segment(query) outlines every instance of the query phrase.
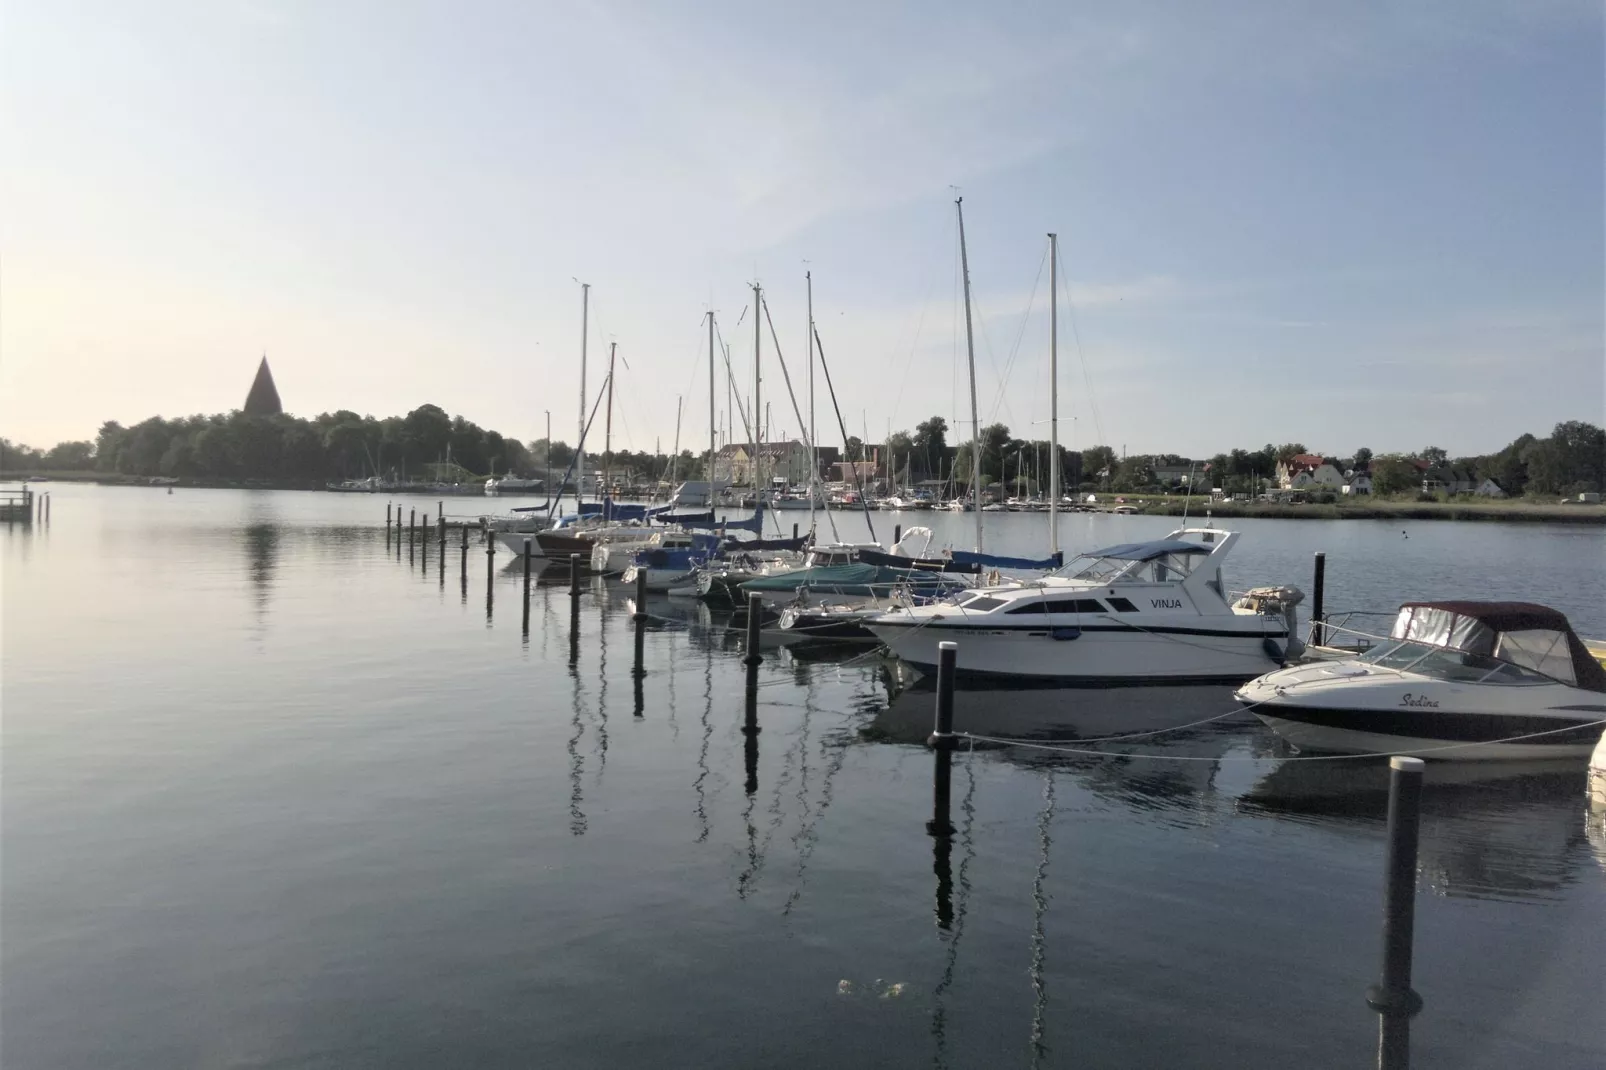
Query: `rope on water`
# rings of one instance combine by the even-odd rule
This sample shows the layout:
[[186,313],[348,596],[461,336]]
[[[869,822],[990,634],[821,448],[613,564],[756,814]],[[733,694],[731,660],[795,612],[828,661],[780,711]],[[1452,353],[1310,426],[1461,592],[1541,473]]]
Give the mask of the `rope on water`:
[[[954,733],[973,742],[983,742],[1053,752],[1101,757],[1172,761],[1245,762],[1335,761],[1385,758],[1400,754],[1399,750],[1355,754],[1275,756],[1239,756],[1227,755],[1215,757],[1104,751],[1037,742],[1018,738],[994,737],[971,733]],[[1425,748],[1411,748],[1409,753],[1416,755],[1468,750],[1483,747],[1519,742],[1587,728],[1606,727],[1605,719],[1555,729],[1492,740],[1465,742]]]

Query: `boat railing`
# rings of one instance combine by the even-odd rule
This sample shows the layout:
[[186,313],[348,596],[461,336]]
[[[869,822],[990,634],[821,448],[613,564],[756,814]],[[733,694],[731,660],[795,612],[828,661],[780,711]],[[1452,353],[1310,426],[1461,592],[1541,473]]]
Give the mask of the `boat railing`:
[[[1359,652],[1369,649],[1378,642],[1389,641],[1388,628],[1383,628],[1381,634],[1353,626],[1352,621],[1363,621],[1373,618],[1389,622],[1389,628],[1397,615],[1397,611],[1380,611],[1348,610],[1335,613],[1326,613],[1319,619],[1314,618],[1308,623],[1306,645]],[[1331,641],[1332,632],[1341,632],[1360,640],[1357,646],[1341,647]]]

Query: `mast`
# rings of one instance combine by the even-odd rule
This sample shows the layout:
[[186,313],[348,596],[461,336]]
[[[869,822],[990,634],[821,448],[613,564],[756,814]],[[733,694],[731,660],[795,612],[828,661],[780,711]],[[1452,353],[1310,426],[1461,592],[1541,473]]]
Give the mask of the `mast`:
[[714,488],[716,424],[716,408],[715,391],[716,377],[714,313],[711,308],[708,313],[709,386],[709,452],[707,469],[708,493],[708,503],[711,510],[714,503]]
[[585,461],[583,445],[587,421],[586,400],[589,283],[582,283],[582,338],[580,372],[579,426],[575,459],[576,483],[576,512],[580,512],[580,504],[583,498],[584,465]]
[[678,473],[678,457],[680,450],[680,440],[683,400],[682,396],[677,395],[677,415],[676,430],[672,458],[670,464],[670,477],[669,482],[673,483]]
[[818,458],[815,429],[814,368],[814,321],[812,309],[812,272],[806,272],[808,337],[808,392],[809,410],[808,423],[808,440],[810,459],[810,476],[807,488],[809,496],[809,524],[811,535],[816,525],[815,510],[816,484],[818,477]]
[[1058,524],[1061,473],[1057,429],[1057,273],[1058,256],[1057,247],[1057,234],[1050,233],[1051,302],[1050,399],[1051,410],[1050,429],[1050,519],[1049,530],[1051,555],[1060,551]]
[[979,554],[983,549],[983,522],[980,496],[982,451],[977,400],[971,303],[970,280],[962,211],[962,197],[956,198],[964,296],[971,409],[973,426],[972,497],[976,523],[976,550]]
[[763,432],[762,423],[760,358],[761,354],[761,316],[758,311],[762,308],[761,285],[755,282],[753,286],[755,315],[754,320],[755,349],[754,364],[754,384],[753,403],[751,408],[753,449],[751,478],[754,492],[756,507],[762,508],[762,493],[760,452]]
[[[607,379],[607,410],[605,422],[605,442],[603,459],[604,467],[604,489],[605,501],[611,502],[611,426],[613,407],[614,381],[614,371],[616,343],[610,343],[609,361]],[[612,513],[611,503],[606,508],[606,512]]]

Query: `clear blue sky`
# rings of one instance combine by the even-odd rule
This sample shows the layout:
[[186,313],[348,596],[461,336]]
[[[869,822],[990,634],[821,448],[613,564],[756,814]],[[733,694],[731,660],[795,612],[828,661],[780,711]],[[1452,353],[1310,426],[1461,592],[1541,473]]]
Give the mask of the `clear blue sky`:
[[[854,434],[964,412],[951,185],[963,187],[977,307],[981,417],[1047,437],[1047,275],[1030,301],[1048,230],[1060,233],[1076,330],[1062,318],[1062,438],[1189,455],[1295,439],[1318,451],[1445,449],[1480,453],[1564,419],[1604,420],[1606,69],[1599,2],[1037,4],[641,4],[12,0],[0,15],[0,130],[5,148],[0,234],[0,434],[38,446],[92,434],[99,422],[236,408],[266,350],[290,412],[402,413],[426,400],[521,438],[576,435],[580,278],[593,284],[592,387],[611,339],[624,357],[615,444],[670,447],[677,394],[687,395],[683,445],[707,441],[702,314],[713,303],[745,384],[752,355],[747,283],[763,282],[796,380],[803,380],[803,271],[814,271],[817,319]],[[785,388],[772,362],[765,394],[781,403]],[[775,408],[774,429],[796,433],[796,418]]]

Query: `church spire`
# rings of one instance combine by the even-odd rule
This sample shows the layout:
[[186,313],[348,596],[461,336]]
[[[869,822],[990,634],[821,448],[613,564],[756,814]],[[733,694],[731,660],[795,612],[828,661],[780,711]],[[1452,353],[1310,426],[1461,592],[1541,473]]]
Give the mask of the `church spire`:
[[278,415],[284,411],[264,352],[254,380],[244,404],[243,411],[248,415]]

